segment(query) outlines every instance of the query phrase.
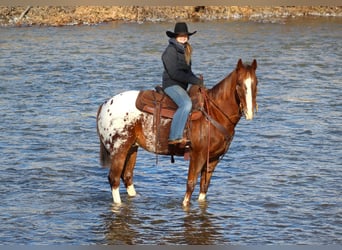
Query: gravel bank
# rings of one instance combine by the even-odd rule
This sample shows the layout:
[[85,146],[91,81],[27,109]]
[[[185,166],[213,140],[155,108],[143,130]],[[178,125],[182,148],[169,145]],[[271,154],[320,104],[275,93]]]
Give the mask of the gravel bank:
[[283,21],[289,18],[308,16],[335,17],[342,17],[342,6],[290,6],[268,7],[249,7],[227,6],[172,6],[168,7],[132,6],[92,6],[52,7],[34,7],[26,6],[10,7],[0,6],[0,26],[32,26],[36,25],[53,26],[76,25],[90,25],[115,21],[142,22],[150,21],[154,22],[163,21],[175,21],[179,20],[190,21],[233,20],[250,20],[264,22],[276,22]]

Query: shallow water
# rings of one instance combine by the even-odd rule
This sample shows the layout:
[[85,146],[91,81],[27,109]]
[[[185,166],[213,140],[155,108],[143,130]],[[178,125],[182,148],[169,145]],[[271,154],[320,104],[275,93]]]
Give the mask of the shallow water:
[[113,205],[107,178],[108,169],[101,168],[98,159],[99,147],[96,132],[96,110],[105,99],[124,90],[152,88],[161,81],[162,66],[160,56],[168,42],[164,31],[173,29],[173,23],[116,23],[96,26],[0,28],[0,110],[1,114],[0,139],[1,174],[0,179],[0,243],[5,244],[235,244],[342,244],[342,238],[342,163],[342,96],[341,80],[342,50],[339,42],[342,37],[342,18],[307,18],[288,20],[284,23],[222,22],[189,23],[189,29],[199,31],[190,39],[194,48],[193,70],[204,75],[206,86],[211,87],[233,70],[240,57],[245,61],[258,60],[259,93],[258,97],[259,111],[253,121],[241,120],[236,129],[236,135],[228,153],[216,168],[206,202],[197,203],[198,186],[194,192],[191,207],[185,210],[181,205],[185,190],[187,163],[180,158],[172,165],[168,157],[160,157],[157,166],[155,155],[139,151],[135,174],[137,197],[128,198],[121,187],[123,205]]

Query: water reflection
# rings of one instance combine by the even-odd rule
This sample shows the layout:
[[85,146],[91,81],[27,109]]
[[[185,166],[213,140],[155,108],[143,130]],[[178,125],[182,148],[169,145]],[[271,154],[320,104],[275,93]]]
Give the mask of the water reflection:
[[130,200],[123,204],[111,204],[109,212],[102,216],[105,235],[105,240],[106,244],[155,244],[176,244],[207,245],[227,243],[225,238],[224,240],[223,229],[215,215],[211,214],[206,210],[208,206],[207,202],[203,202],[196,204],[190,208],[182,209],[177,198],[177,201],[161,203],[156,206],[149,206],[155,208],[155,210],[151,210],[147,213],[141,213],[142,206],[147,205],[136,201]]
[[140,244],[136,241],[138,241],[139,237],[137,237],[139,233],[134,229],[134,225],[138,224],[140,222],[134,218],[134,214],[132,210],[132,204],[112,204],[111,209],[111,213],[109,213],[104,217],[106,243],[111,245],[118,244],[126,244],[130,245],[135,244]]
[[200,202],[198,209],[191,209],[186,212],[184,219],[184,238],[185,244],[196,245],[204,245],[227,244],[227,239],[225,239],[222,233],[223,229],[218,223],[219,221],[215,215],[207,212],[208,202]]

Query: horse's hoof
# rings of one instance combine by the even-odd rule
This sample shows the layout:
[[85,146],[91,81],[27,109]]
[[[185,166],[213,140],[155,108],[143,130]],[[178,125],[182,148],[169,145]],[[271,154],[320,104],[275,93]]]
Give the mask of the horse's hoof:
[[130,184],[127,188],[127,192],[129,196],[136,196],[136,192],[133,183],[131,186]]
[[204,193],[200,193],[198,199],[198,201],[205,201],[206,199],[206,194]]
[[184,208],[185,207],[188,207],[190,205],[190,201],[188,199],[184,199],[182,204]]
[[185,203],[184,201],[182,205],[183,205],[183,208],[188,208],[190,205],[190,203],[188,202]]

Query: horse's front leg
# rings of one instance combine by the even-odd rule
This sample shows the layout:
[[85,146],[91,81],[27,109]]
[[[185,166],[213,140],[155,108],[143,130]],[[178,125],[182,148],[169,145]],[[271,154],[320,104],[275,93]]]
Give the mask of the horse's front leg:
[[195,155],[198,157],[193,157],[193,153],[192,151],[192,156],[190,162],[188,172],[187,187],[185,195],[183,201],[183,206],[187,207],[190,203],[190,200],[196,184],[199,174],[203,166],[203,157],[202,157],[198,154]]
[[123,180],[129,196],[134,196],[137,194],[136,193],[133,182],[133,172],[136,162],[138,147],[139,146],[132,146],[127,156],[124,170],[122,174],[122,178]]
[[209,167],[207,167],[207,166],[203,168],[201,174],[200,189],[200,193],[198,199],[200,201],[205,201],[206,197],[211,178],[217,164],[218,164],[218,160],[216,160],[209,163]]

